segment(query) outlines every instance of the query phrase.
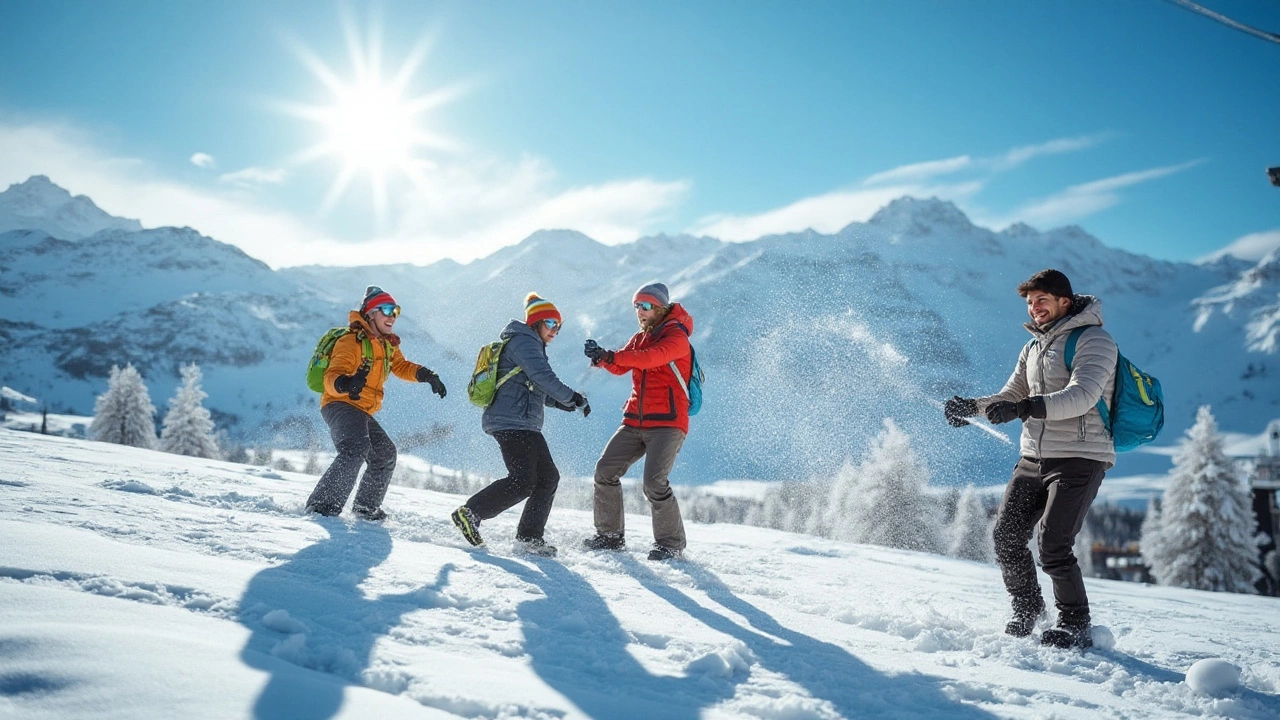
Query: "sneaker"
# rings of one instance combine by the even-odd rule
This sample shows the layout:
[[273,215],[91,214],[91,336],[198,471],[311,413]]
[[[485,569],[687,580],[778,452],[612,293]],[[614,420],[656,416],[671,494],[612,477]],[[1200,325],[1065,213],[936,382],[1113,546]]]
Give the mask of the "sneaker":
[[545,557],[555,557],[557,554],[557,548],[549,544],[542,538],[529,538],[517,537],[513,549],[515,553]]
[[465,506],[461,506],[451,514],[452,523],[461,531],[463,536],[471,545],[476,546],[483,544],[484,542],[478,530],[481,521],[476,517],[471,509]]
[[681,550],[670,548],[655,544],[646,558],[651,561],[661,561],[678,560],[683,559],[683,554]]
[[1044,613],[1044,602],[1039,596],[1035,598],[1027,600],[1020,598],[1014,598],[1012,602],[1013,606],[1013,616],[1006,626],[1005,633],[1015,637],[1029,637]]
[[380,508],[369,508],[356,504],[353,508],[353,513],[359,517],[367,521],[377,522],[385,519],[388,515]]
[[605,534],[600,533],[590,538],[586,539],[583,543],[584,548],[590,550],[607,550],[618,551],[625,550],[625,539],[623,533],[611,533]]
[[329,506],[318,504],[307,504],[304,512],[317,514],[328,517],[335,517],[341,514],[341,508],[334,508]]
[[1072,616],[1060,613],[1056,626],[1044,631],[1041,636],[1041,644],[1064,649],[1086,649],[1092,646],[1091,625],[1088,616]]

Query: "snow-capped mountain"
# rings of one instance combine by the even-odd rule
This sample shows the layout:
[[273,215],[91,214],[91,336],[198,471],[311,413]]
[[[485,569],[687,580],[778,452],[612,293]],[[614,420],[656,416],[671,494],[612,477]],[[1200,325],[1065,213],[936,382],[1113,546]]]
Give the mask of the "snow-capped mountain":
[[4,193],[0,193],[0,232],[18,229],[40,230],[54,237],[67,240],[80,239],[108,229],[135,231],[143,229],[137,220],[115,217],[99,208],[91,199],[83,195],[74,196],[42,175],[30,177],[26,182],[11,185]]
[[[1041,232],[1022,224],[998,232],[975,226],[950,202],[903,198],[831,236],[809,231],[738,243],[683,236],[659,236],[611,247],[569,230],[543,231],[474,263],[272,270],[237,250],[190,230],[109,231],[71,242],[26,229],[0,235],[1,383],[51,401],[51,409],[88,413],[112,363],[132,362],[142,370],[158,407],[171,395],[181,363],[200,362],[214,415],[243,437],[271,428],[295,443],[324,428],[301,378],[315,340],[325,328],[343,323],[369,283],[383,286],[405,307],[397,328],[407,357],[438,370],[451,390],[444,402],[416,385],[392,382],[381,419],[405,448],[452,467],[499,473],[502,464],[464,392],[477,350],[522,311],[525,294],[534,290],[559,305],[566,327],[548,352],[565,382],[589,395],[593,416],[548,413],[547,437],[563,473],[586,476],[617,422],[630,382],[589,368],[580,347],[587,336],[617,348],[636,330],[630,294],[645,281],[662,280],[695,318],[693,341],[707,375],[706,398],[672,478],[679,482],[806,477],[829,471],[863,452],[888,416],[906,430],[940,482],[1001,482],[1016,455],[1017,424],[999,428],[1015,441],[1009,445],[975,428],[951,429],[942,419],[938,403],[949,396],[991,393],[1003,384],[1027,338],[1017,284],[1039,268],[1056,267],[1070,275],[1077,291],[1101,297],[1106,322],[1126,356],[1162,380],[1168,402],[1166,436],[1172,442],[1191,422],[1198,404],[1210,403],[1225,430],[1253,433],[1280,414],[1280,383],[1274,383],[1275,282],[1271,263],[1250,265],[1228,258],[1205,265],[1165,262],[1107,247],[1077,226]],[[1164,456],[1128,453],[1116,473],[1162,471]]]

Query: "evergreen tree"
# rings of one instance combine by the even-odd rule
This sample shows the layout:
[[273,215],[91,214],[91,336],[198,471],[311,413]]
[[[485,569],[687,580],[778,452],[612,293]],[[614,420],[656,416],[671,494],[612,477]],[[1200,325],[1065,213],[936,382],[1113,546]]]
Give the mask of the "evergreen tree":
[[150,449],[156,446],[154,419],[155,410],[141,376],[130,363],[123,369],[113,365],[110,376],[107,392],[97,398],[90,430],[91,437],[96,440]]
[[[1144,547],[1143,554],[1150,564],[1153,575],[1159,584],[1207,590],[1252,593],[1259,573],[1255,540],[1256,522],[1252,512],[1250,493],[1241,473],[1223,450],[1223,442],[1208,406],[1201,406],[1195,422],[1174,458],[1174,466],[1162,501],[1156,542]],[[1147,539],[1144,525],[1144,544]]]
[[993,540],[987,510],[979,494],[973,486],[969,484],[960,494],[956,504],[955,516],[949,530],[950,540],[948,550],[950,556],[986,562],[992,561],[994,556]]
[[160,439],[160,450],[175,454],[216,459],[222,457],[214,436],[214,425],[210,413],[201,403],[208,396],[201,388],[202,375],[198,365],[193,363],[181,368],[182,383],[169,402],[169,410],[164,419]]
[[891,419],[884,419],[884,429],[878,436],[867,457],[856,469],[856,490],[845,497],[842,525],[837,527],[835,535],[839,539],[898,548],[941,553],[942,547],[937,508],[925,492],[928,481],[928,470],[911,447],[910,440]]

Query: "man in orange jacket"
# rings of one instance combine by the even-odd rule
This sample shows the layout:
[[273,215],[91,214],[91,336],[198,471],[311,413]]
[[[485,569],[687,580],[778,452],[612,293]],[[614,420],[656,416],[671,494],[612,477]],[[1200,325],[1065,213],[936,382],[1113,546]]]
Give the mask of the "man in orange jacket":
[[634,388],[624,408],[622,426],[616,431],[597,462],[594,479],[594,518],[597,534],[584,542],[588,549],[621,550],[625,548],[623,500],[620,479],[637,460],[644,456],[643,489],[650,504],[655,543],[647,558],[658,561],[680,558],[686,546],[685,531],[677,502],[667,479],[689,429],[689,397],[686,389],[692,373],[692,351],[689,339],[694,321],[681,305],[670,301],[668,288],[660,282],[641,286],[632,299],[640,330],[618,351],[605,350],[588,338],[583,349],[593,364],[616,375],[631,374]]
[[361,465],[368,464],[355,497],[353,513],[368,520],[383,520],[387,515],[381,508],[396,462],[397,448],[373,416],[381,408],[385,381],[391,373],[404,380],[430,384],[434,392],[444,399],[447,390],[436,373],[406,359],[399,350],[400,338],[392,332],[401,308],[390,295],[377,286],[369,286],[359,309],[349,312],[350,331],[337,340],[330,356],[330,364],[324,375],[324,391],[321,402],[321,414],[329,429],[338,454],[307,500],[306,510],[328,516],[339,516],[355,484]]

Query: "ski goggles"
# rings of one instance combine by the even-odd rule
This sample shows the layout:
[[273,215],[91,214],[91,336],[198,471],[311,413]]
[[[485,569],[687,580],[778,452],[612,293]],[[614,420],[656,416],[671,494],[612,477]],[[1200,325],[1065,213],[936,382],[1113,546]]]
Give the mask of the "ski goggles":
[[546,328],[553,331],[557,331],[561,326],[561,322],[552,318],[546,318],[542,322]]
[[386,303],[375,306],[374,309],[380,312],[385,316],[390,317],[398,317],[401,311],[401,309],[399,305],[391,303]]
[[654,303],[646,301],[640,301],[633,303],[633,308],[647,312],[651,311],[656,307]]

